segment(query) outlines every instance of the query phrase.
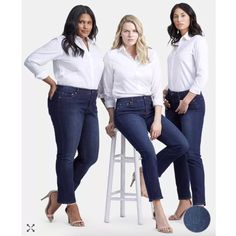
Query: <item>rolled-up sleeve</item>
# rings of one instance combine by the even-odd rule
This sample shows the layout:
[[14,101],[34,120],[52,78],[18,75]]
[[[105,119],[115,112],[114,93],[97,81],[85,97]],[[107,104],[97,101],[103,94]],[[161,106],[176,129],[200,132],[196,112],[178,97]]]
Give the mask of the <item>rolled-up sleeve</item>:
[[160,63],[158,57],[156,53],[154,53],[153,58],[153,75],[152,80],[151,89],[153,104],[154,106],[158,105],[162,106],[163,104],[162,87],[161,72],[161,68]]
[[198,37],[195,43],[193,56],[194,56],[195,63],[196,67],[196,76],[194,82],[191,87],[190,90],[192,93],[196,94],[200,94],[208,79],[208,50],[206,40],[202,37]]
[[46,78],[49,76],[49,72],[47,68],[45,66],[48,62],[55,59],[59,56],[63,54],[63,50],[61,44],[61,40],[57,39],[59,38],[54,38],[46,44],[41,47],[29,55],[26,59],[24,63],[25,66],[34,74],[36,78],[41,79],[41,80]]
[[114,80],[114,73],[112,64],[112,60],[108,52],[104,57],[104,68],[102,77],[102,81],[101,83],[103,87],[103,90],[105,102],[105,106],[108,108],[115,107],[115,99],[112,93]]
[[98,86],[98,98],[104,98],[105,94],[104,96],[104,91],[103,80],[101,79]]

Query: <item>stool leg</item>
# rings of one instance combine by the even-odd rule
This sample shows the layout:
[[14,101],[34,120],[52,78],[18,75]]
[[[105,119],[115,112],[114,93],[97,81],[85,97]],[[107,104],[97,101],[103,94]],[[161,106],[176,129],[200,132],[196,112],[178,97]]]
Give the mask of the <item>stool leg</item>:
[[111,142],[110,159],[109,168],[108,177],[107,192],[106,199],[105,216],[104,221],[107,223],[109,223],[110,219],[110,209],[111,205],[112,189],[113,178],[114,166],[115,151],[116,145],[116,137],[113,137]]
[[120,172],[121,170],[120,177],[120,191],[121,189],[120,196],[121,197],[120,204],[120,217],[124,217],[125,215],[125,161],[126,149],[125,145],[126,145],[125,141],[125,137],[121,134],[121,167]]
[[144,224],[143,223],[143,218],[141,206],[141,197],[140,180],[139,163],[139,155],[140,157],[139,152],[138,154],[136,150],[134,150],[134,159],[135,175],[135,179],[136,195],[137,207],[138,223],[140,225]]

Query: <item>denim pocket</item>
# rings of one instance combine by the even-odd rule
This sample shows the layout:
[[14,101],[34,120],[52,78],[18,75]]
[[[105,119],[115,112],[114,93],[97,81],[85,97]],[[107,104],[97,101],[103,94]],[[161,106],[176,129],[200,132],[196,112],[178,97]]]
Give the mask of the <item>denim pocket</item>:
[[57,90],[54,95],[53,97],[55,97],[55,99],[70,99],[74,97],[78,94],[78,91],[65,91]]
[[116,108],[114,109],[118,110],[122,109],[125,105],[125,103],[118,103],[118,101],[116,104]]
[[133,101],[129,101],[127,100],[125,101],[118,101],[116,104],[116,109],[118,110],[128,108],[133,106]]
[[144,113],[146,110],[144,101],[140,102],[141,101],[136,102],[138,101],[123,101],[122,103],[118,103],[116,107],[116,110],[117,114],[123,114],[132,113],[136,114],[140,113]]

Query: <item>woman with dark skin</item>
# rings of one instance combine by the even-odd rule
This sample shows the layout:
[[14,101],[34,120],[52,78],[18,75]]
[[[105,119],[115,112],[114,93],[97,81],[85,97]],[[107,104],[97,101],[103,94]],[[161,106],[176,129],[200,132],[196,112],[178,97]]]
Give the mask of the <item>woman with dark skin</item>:
[[[50,86],[48,97],[48,108],[54,128],[57,147],[57,156],[56,163],[57,183],[58,187],[56,191],[50,191],[43,199],[48,197],[49,201],[45,211],[47,217],[52,223],[56,210],[63,204],[67,204],[66,211],[68,218],[69,225],[81,227],[85,225],[80,215],[78,207],[76,203],[75,191],[88,170],[96,161],[98,157],[99,137],[98,123],[96,102],[98,85],[102,76],[103,66],[103,58],[94,41],[98,31],[94,14],[88,6],[78,5],[71,10],[67,18],[62,35],[53,39],[49,42],[31,54],[25,61],[25,65],[37,78],[42,80]],[[42,65],[52,61],[56,83]],[[75,158],[76,151],[78,156]]]

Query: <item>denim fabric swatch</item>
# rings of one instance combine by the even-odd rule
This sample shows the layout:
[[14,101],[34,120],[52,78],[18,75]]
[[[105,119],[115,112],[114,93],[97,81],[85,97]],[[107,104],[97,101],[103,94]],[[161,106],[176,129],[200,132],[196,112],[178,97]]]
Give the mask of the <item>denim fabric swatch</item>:
[[187,210],[184,216],[184,223],[187,229],[188,229],[193,232],[201,232],[203,231],[209,226],[210,222],[210,215],[206,208],[205,208],[201,206],[193,206]]

